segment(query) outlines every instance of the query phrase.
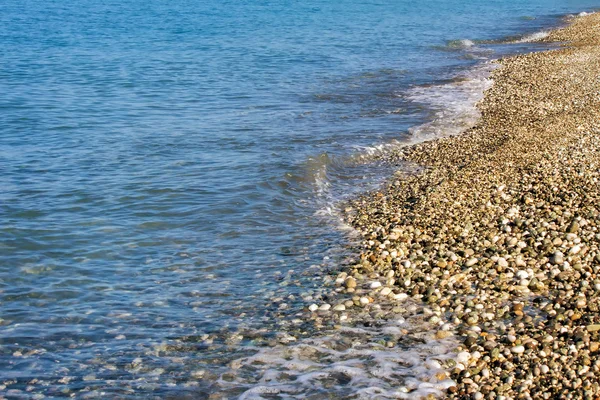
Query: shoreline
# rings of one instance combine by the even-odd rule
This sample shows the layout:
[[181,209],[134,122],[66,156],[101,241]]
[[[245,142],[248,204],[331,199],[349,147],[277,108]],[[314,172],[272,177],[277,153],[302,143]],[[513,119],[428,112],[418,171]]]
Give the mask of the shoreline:
[[[387,187],[349,202],[345,220],[363,236],[360,261],[348,268],[342,285],[350,294],[368,278],[388,277],[386,284],[374,290],[384,296],[397,296],[393,290],[406,293],[441,317],[437,325],[451,324],[460,343],[456,359],[447,365],[450,379],[457,383],[448,390],[449,398],[553,398],[570,394],[574,399],[600,395],[600,316],[597,312],[600,293],[600,247],[599,216],[600,114],[600,14],[573,17],[567,26],[552,30],[544,42],[569,42],[568,47],[513,56],[498,61],[502,67],[491,73],[494,83],[478,106],[482,116],[476,126],[457,136],[438,139],[400,149],[387,157],[389,163],[421,165],[423,173],[391,179]],[[370,307],[374,300],[361,303],[356,306]]]

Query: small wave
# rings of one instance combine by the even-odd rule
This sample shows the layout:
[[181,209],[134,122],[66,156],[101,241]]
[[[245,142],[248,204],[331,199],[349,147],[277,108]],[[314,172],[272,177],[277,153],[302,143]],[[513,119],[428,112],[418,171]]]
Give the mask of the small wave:
[[489,53],[490,50],[477,46],[481,44],[485,44],[485,41],[476,41],[468,39],[459,39],[457,40],[451,40],[447,41],[444,45],[434,46],[433,45],[433,49],[449,52],[466,52],[485,53]]
[[461,39],[459,40],[452,40],[447,43],[447,47],[451,49],[466,49],[471,48],[475,46],[475,42],[471,40],[467,39]]
[[432,120],[424,124],[408,129],[411,136],[410,142],[411,144],[433,139],[460,134],[475,125],[480,117],[480,113],[476,106],[479,101],[483,99],[484,93],[492,84],[490,77],[491,72],[496,68],[497,64],[486,62],[456,77],[453,82],[445,84],[425,87],[417,87],[411,90],[408,97],[412,101],[425,104],[434,111]]
[[[493,83],[489,77],[498,64],[486,62],[462,73],[448,83],[415,87],[403,94],[408,100],[432,110],[429,122],[408,129],[409,135],[402,139],[357,148],[355,153],[341,158],[322,155],[307,163],[318,202],[318,216],[333,216],[337,220],[336,204],[344,197],[378,187],[386,177],[399,168],[408,174],[418,172],[414,166],[408,165],[393,168],[388,165],[377,165],[377,161],[385,159],[386,155],[400,148],[428,140],[460,134],[475,125],[481,116],[475,104],[483,98],[484,92]],[[341,188],[346,196],[339,196]]]
[[546,38],[549,34],[549,32],[545,31],[541,31],[531,34],[527,35],[519,39],[514,41],[513,43],[531,43],[540,41]]

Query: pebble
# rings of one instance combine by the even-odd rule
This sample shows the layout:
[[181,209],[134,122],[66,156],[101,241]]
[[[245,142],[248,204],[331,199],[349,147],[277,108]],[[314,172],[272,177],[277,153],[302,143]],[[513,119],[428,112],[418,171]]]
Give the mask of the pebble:
[[444,339],[454,335],[449,331],[439,330],[441,331],[437,331],[435,336],[437,340],[438,339]]
[[476,264],[477,264],[478,260],[477,258],[473,258],[469,259],[465,264],[467,267],[470,267]]
[[575,221],[574,221],[568,226],[567,231],[567,233],[576,233],[579,229],[579,224]]
[[346,288],[354,288],[358,285],[357,284],[356,280],[352,277],[348,277],[345,281],[345,284]]
[[519,345],[511,348],[511,352],[516,353],[514,354],[519,354],[524,353],[525,349],[525,347],[521,345]]
[[516,274],[517,278],[522,279],[526,279],[530,276],[529,275],[527,271],[519,270]]
[[467,352],[459,352],[456,357],[456,361],[462,364],[467,364],[470,358],[470,354]]
[[564,256],[562,252],[558,251],[556,251],[550,258],[550,262],[553,264],[558,265],[562,265],[564,262]]
[[408,297],[409,296],[405,293],[401,293],[394,295],[394,299],[399,300],[397,301],[402,301],[407,299]]
[[589,324],[591,325],[587,325],[587,330],[590,332],[595,332],[600,331],[600,324]]

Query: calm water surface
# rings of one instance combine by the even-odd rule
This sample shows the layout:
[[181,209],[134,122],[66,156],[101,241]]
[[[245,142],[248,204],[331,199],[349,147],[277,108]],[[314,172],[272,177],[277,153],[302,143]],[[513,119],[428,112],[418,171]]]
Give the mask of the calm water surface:
[[202,398],[219,386],[220,372],[230,360],[252,353],[256,343],[276,336],[286,315],[291,316],[319,295],[320,275],[338,265],[347,254],[348,233],[339,229],[335,210],[339,200],[373,187],[391,171],[368,158],[379,145],[412,139],[408,128],[425,123],[448,107],[458,113],[481,86],[456,92],[442,90],[452,79],[488,59],[532,47],[524,44],[484,44],[558,25],[561,15],[589,10],[598,3],[590,0],[554,1],[364,0],[124,1],[5,0],[0,8],[0,392],[19,399],[40,396],[165,396]]

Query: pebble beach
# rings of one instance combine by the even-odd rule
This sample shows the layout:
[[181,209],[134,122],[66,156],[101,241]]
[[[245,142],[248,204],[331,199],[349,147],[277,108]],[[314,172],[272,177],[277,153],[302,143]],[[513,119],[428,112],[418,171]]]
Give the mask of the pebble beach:
[[144,2],[7,0],[0,14],[0,188],[0,399],[8,399],[338,399],[437,399],[600,398],[600,364],[598,185],[600,111],[600,21],[598,0],[508,0],[288,1],[198,2],[149,0]]
[[478,106],[482,117],[474,127],[457,136],[430,141],[406,147],[384,156],[387,162],[397,165],[399,171],[385,187],[349,202],[345,210],[345,220],[361,235],[360,255],[336,278],[337,292],[348,298],[338,310],[379,308],[378,303],[417,301],[422,318],[430,320],[431,335],[438,339],[454,338],[458,346],[432,381],[453,381],[444,394],[449,398],[495,399],[592,399],[600,397],[600,184],[600,14],[589,14],[570,18],[567,26],[551,32],[544,40],[555,45],[547,51],[515,56],[497,61],[499,67],[491,74],[494,83]]

